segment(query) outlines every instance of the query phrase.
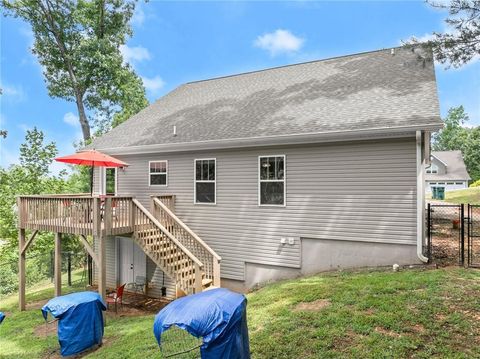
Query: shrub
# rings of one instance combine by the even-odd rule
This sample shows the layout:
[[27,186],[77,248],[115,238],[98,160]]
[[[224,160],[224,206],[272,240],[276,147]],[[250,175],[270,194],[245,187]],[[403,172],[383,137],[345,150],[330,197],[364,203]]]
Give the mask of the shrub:
[[480,179],[470,184],[470,187],[480,187]]

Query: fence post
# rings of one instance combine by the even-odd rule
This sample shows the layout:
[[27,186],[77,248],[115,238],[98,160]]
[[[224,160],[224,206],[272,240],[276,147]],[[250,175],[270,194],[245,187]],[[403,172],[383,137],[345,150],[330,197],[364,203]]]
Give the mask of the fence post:
[[460,226],[461,224],[460,231],[460,248],[461,252],[460,261],[461,261],[460,265],[464,266],[464,259],[465,249],[464,242],[465,238],[464,223],[465,219],[464,212],[464,205],[462,202],[461,206],[460,211],[461,220],[460,218]]
[[53,273],[54,261],[53,250],[51,250],[50,253],[50,264],[49,271],[51,282],[52,283],[53,283],[54,271]]
[[432,260],[432,255],[431,251],[432,247],[431,232],[431,203],[428,203],[427,210],[427,255],[430,263]]
[[67,264],[68,282],[68,286],[72,286],[71,273],[71,252],[67,252]]

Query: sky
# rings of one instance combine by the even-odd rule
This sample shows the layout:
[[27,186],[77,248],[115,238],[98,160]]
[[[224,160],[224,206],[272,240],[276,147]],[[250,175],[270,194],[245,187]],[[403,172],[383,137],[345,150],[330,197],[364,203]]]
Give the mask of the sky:
[[[412,36],[424,38],[434,31],[442,32],[447,29],[444,20],[447,12],[432,8],[422,1],[346,2],[323,2],[303,1],[281,2],[236,1],[222,2],[189,2],[151,0],[147,3],[140,2],[132,19],[133,35],[121,49],[124,56],[142,79],[151,103],[182,83],[225,75],[397,46]],[[8,130],[8,139],[0,139],[0,166],[6,167],[18,161],[19,145],[24,141],[25,131],[35,126],[44,131],[47,140],[56,142],[61,156],[74,152],[73,143],[81,138],[75,104],[62,99],[49,97],[38,62],[29,50],[34,40],[29,24],[17,19],[2,17],[0,27],[0,87],[4,90],[0,100],[0,128]],[[475,61],[459,69],[445,69],[445,65],[436,64],[436,73],[441,112],[444,117],[450,107],[463,105],[471,118],[470,125],[480,125],[480,61]],[[51,170],[58,171],[62,166],[56,163]]]

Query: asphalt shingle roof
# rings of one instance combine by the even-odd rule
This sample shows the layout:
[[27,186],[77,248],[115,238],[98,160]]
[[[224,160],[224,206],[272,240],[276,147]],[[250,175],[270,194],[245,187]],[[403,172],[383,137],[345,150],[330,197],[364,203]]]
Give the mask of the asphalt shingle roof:
[[471,179],[467,171],[466,166],[464,162],[463,156],[461,151],[454,150],[456,151],[432,151],[431,154],[442,162],[447,165],[446,172],[445,174],[426,174],[425,179],[429,181],[437,181],[460,180],[469,180]]
[[[441,125],[433,62],[431,56],[413,49],[395,48],[395,55],[388,49],[281,67],[184,84],[161,98],[139,113],[106,134],[96,139],[90,147],[101,149],[160,144],[191,143],[202,141],[240,139],[267,136],[278,136],[403,127],[423,125]],[[173,125],[177,127],[177,135],[173,136]]]

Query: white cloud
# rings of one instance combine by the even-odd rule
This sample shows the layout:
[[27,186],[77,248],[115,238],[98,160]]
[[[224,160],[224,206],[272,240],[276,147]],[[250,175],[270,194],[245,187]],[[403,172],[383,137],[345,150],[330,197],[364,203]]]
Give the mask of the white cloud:
[[165,85],[165,83],[161,77],[157,75],[158,76],[156,76],[152,78],[142,77],[143,84],[147,91],[149,91],[155,94],[156,93]]
[[2,91],[2,98],[9,102],[11,102],[15,103],[24,101],[27,97],[26,94],[21,86],[7,85],[2,83],[1,82],[0,87]]
[[258,36],[254,43],[255,46],[263,49],[269,51],[272,56],[274,56],[283,53],[290,53],[298,51],[304,45],[305,39],[294,35],[288,30],[281,29],[277,29],[276,31]]
[[75,127],[79,126],[79,121],[78,116],[72,113],[72,112],[68,112],[64,115],[63,120],[64,122],[71,126]]
[[143,10],[143,7],[140,2],[138,2],[133,15],[131,21],[133,25],[139,26],[143,25],[146,16]]
[[422,42],[426,42],[434,39],[434,35],[432,34],[427,33],[419,37],[413,36],[411,36],[417,40],[417,41]]
[[119,48],[125,62],[133,64],[133,63],[148,60],[152,59],[151,58],[150,52],[145,48],[141,46],[131,47],[127,45],[121,45]]

